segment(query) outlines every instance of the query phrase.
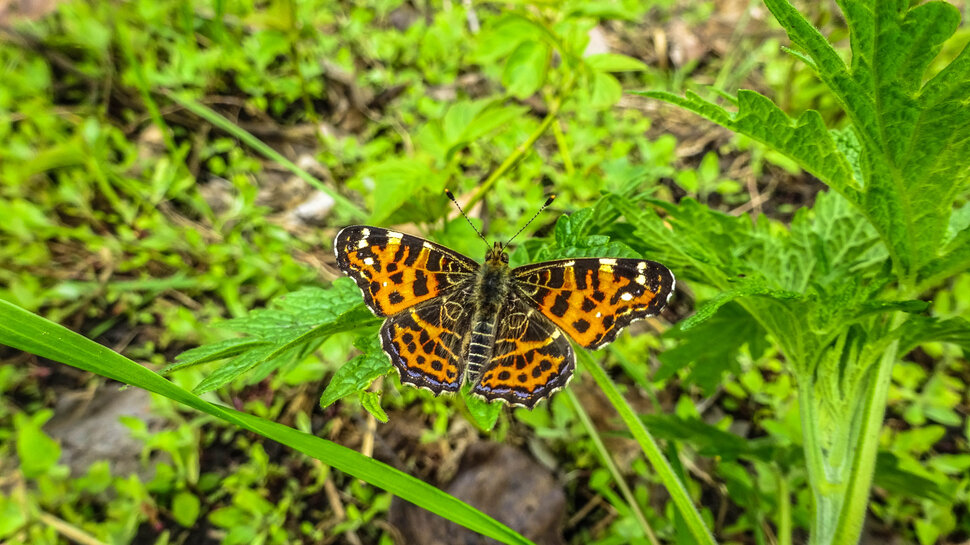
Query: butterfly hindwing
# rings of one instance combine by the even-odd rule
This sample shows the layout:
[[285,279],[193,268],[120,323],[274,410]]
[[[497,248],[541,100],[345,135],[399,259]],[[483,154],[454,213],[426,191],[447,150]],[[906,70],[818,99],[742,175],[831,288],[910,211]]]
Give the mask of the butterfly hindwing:
[[444,247],[420,238],[376,227],[362,226],[350,226],[340,231],[335,240],[335,252],[338,265],[342,271],[355,280],[362,292],[367,305],[377,316],[389,316],[450,291],[474,274],[479,266],[476,262]]
[[541,400],[566,385],[572,376],[575,366],[575,356],[568,340],[555,325],[513,291],[503,309],[497,324],[492,357],[483,368],[480,378],[472,387],[472,392],[490,401],[503,400],[511,404],[532,408]]
[[467,295],[466,290],[458,290],[426,302],[388,318],[381,327],[380,336],[383,349],[400,373],[401,381],[430,390],[437,395],[444,391],[455,392],[460,388],[465,365],[463,352],[470,329],[473,308],[463,302]]
[[614,340],[620,331],[634,321],[658,313],[666,303],[674,287],[674,276],[665,266],[652,261],[620,258],[610,259],[585,258],[544,262],[516,268],[512,272],[515,283],[522,291],[529,303],[585,348],[597,349]]

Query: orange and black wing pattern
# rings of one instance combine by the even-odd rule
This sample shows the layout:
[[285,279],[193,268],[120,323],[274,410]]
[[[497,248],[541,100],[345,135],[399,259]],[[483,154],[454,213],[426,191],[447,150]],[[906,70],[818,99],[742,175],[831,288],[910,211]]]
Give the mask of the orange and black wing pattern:
[[338,267],[356,281],[369,308],[378,316],[391,316],[416,305],[447,293],[471,277],[477,270],[479,266],[476,262],[444,247],[420,238],[376,227],[362,226],[349,226],[340,231],[335,240],[335,251]]
[[675,283],[672,273],[664,266],[653,261],[630,259],[583,258],[545,262],[519,267],[512,271],[515,286],[527,301],[584,348],[597,349],[613,341],[621,330],[634,321],[656,314],[664,307],[673,291]]
[[566,385],[573,375],[575,364],[575,357],[569,341],[556,326],[517,294],[512,293],[502,310],[502,314],[497,323],[494,348],[491,359],[483,368],[480,376],[472,388],[472,392],[490,401],[501,400],[531,409],[540,401]]
[[402,382],[430,390],[436,395],[442,392],[455,392],[460,389],[464,367],[463,351],[471,326],[473,307],[464,301],[468,296],[466,288],[457,290],[436,299],[426,302],[388,318],[381,327],[380,336],[382,347],[398,370]]

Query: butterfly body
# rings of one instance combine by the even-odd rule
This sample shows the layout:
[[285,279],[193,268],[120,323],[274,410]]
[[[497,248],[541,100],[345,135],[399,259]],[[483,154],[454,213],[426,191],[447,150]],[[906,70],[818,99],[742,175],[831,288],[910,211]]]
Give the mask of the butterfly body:
[[490,401],[499,400],[530,408],[568,383],[575,366],[575,357],[567,336],[586,348],[599,348],[613,340],[620,330],[633,321],[660,311],[672,292],[675,283],[671,272],[660,264],[646,260],[590,258],[539,263],[511,269],[508,264],[508,256],[501,244],[495,242],[482,264],[428,240],[376,227],[353,226],[343,229],[334,240],[338,266],[359,285],[368,306],[376,315],[387,317],[380,331],[382,345],[404,382],[438,393],[458,391],[468,381],[473,393]]

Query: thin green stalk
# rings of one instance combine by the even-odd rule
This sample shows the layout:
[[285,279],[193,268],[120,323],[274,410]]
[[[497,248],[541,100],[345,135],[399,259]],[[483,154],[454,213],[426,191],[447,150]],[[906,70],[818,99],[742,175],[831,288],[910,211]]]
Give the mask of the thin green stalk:
[[693,504],[684,485],[677,476],[672,467],[647,429],[630,406],[624,399],[604,371],[585,350],[580,349],[576,351],[580,361],[606,395],[629,429],[668,492],[697,544],[715,545],[716,541],[704,523],[699,512]]
[[116,22],[115,27],[118,46],[135,76],[135,81],[150,117],[161,133],[167,150],[173,155],[177,155],[177,148],[170,129],[164,119],[158,106],[150,92],[150,85],[143,69],[143,63],[138,60],[132,48],[131,37],[126,26],[121,22]]
[[501,176],[510,170],[521,160],[534,144],[556,119],[562,102],[561,98],[555,100],[551,105],[550,110],[540,124],[523,143],[518,146],[486,179],[472,196],[464,207],[466,210],[470,209],[481,200]]
[[792,514],[791,497],[786,477],[781,470],[775,468],[776,479],[778,483],[778,508],[776,526],[777,524],[777,545],[792,545]]
[[629,506],[635,518],[649,541],[655,545],[659,545],[659,541],[645,517],[636,499],[618,468],[589,416],[575,394],[574,390],[567,388],[565,392],[580,420],[590,437],[603,464],[611,474],[625,500]]
[[278,163],[309,184],[330,196],[340,208],[351,216],[358,219],[366,218],[367,214],[353,203],[295,164],[251,134],[216,112],[191,99],[173,94],[166,95],[177,103],[243,142],[266,157]]

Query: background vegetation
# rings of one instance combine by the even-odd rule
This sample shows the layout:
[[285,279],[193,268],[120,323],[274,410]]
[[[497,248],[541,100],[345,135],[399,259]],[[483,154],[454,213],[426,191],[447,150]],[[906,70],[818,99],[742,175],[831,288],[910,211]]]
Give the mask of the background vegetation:
[[[0,342],[0,472],[0,539],[12,543],[418,543],[430,536],[456,542],[471,530],[510,543],[854,543],[861,539],[926,545],[970,540],[970,401],[967,394],[970,303],[970,52],[965,7],[939,2],[739,2],[491,3],[299,2],[189,4],[159,1],[19,4],[0,9]],[[595,354],[580,351],[580,372],[569,388],[531,412],[401,387],[375,340],[377,323],[333,264],[332,238],[342,225],[364,222],[422,235],[478,258],[482,245],[441,192],[450,188],[490,238],[507,239],[552,192],[559,196],[512,251],[512,265],[565,256],[644,256],[666,263],[678,276],[678,291],[666,311]]]

